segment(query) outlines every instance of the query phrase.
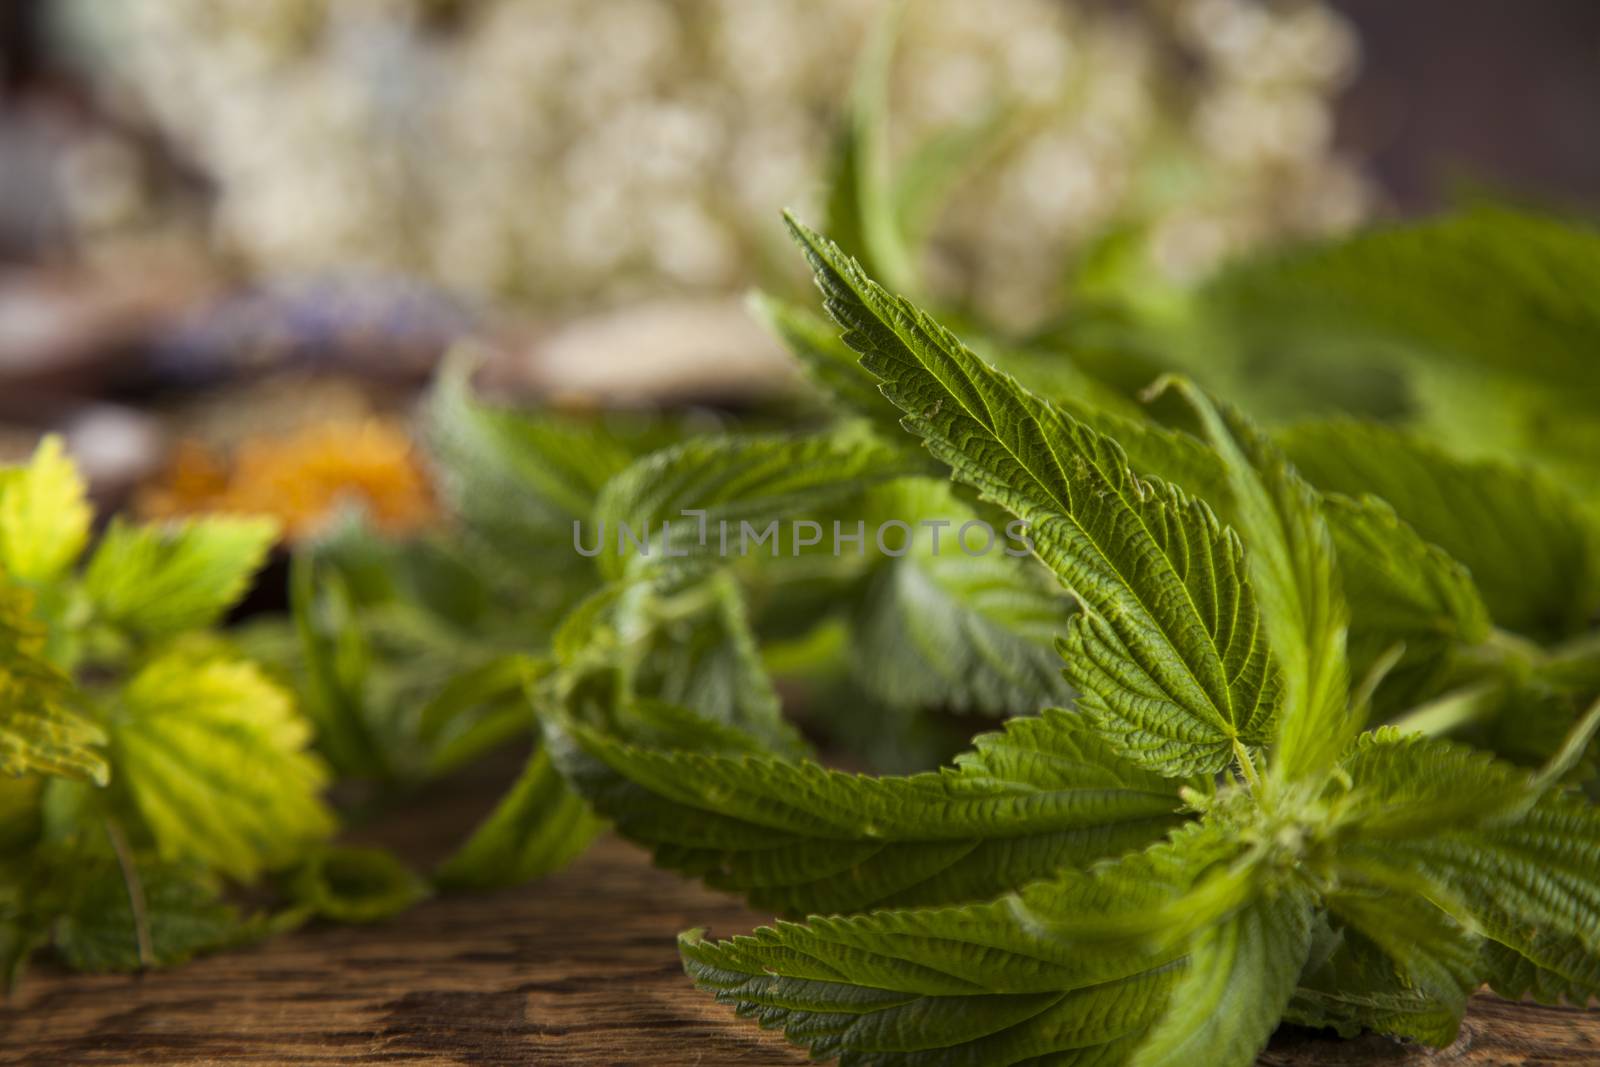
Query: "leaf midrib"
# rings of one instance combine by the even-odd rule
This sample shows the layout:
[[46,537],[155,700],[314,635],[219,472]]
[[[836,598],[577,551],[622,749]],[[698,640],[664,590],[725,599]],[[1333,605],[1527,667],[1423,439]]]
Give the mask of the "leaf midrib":
[[[1056,505],[1060,516],[1070,523],[1093,549],[1098,557],[1154,622],[1156,616],[1147,600],[1071,512],[1069,500],[1065,509],[1038,473],[1011,446],[995,429],[992,411],[987,422],[962,401],[957,391],[951,388],[944,377],[917,355],[917,348],[912,345],[913,338],[908,338],[893,324],[887,324],[921,367],[935,378],[968,417],[978,424],[1032,480],[1046,498]],[[1180,654],[1177,658],[1198,691],[1207,696],[1207,702],[1218,714],[1219,724],[1230,741],[1239,738],[1239,727],[1234,718],[1236,711],[1231,686],[1225,685],[1224,698],[1228,705],[1226,711],[1217,707],[1205,686],[1186,657]],[[1115,479],[1107,477],[1107,472],[1087,456],[1082,456],[1085,467],[1092,467],[1103,481],[1111,486],[1117,498],[1154,542],[1154,536],[1139,509],[1130,505],[1123,486]],[[1166,553],[1162,550],[1160,554],[1167,571],[1177,582],[1196,622],[1205,630],[1204,619],[1187,585],[1177,573]],[[1037,429],[1058,470],[1065,478],[1068,470],[1063,464],[1052,437],[1045,432],[1045,427],[1032,412],[1024,412],[1024,418]],[[1114,623],[1078,597],[1081,606],[1115,628]],[[983,402],[987,413],[989,406],[983,390],[976,388],[969,377],[967,383]],[[1046,410],[1060,419],[1071,418],[1042,400]],[[1171,635],[1157,623],[1157,629],[1174,648],[1179,647]],[[921,336],[930,348],[938,348],[931,339],[923,332]],[[953,359],[948,361],[966,378],[964,370]],[[1216,650],[1215,635],[1208,632],[1212,648]],[[1234,615],[1237,620],[1238,597],[1234,597]],[[1129,472],[1137,484],[1139,476],[1129,468]],[[919,416],[912,415],[920,422],[927,422]],[[1219,654],[1218,667],[1223,666]],[[1003,506],[1002,501],[993,501]],[[1219,671],[1226,678],[1225,672]]]

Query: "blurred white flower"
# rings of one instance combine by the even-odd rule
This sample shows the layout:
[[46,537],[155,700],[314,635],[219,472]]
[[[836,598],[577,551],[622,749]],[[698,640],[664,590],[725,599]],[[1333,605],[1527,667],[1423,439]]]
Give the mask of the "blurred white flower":
[[[742,286],[779,236],[777,208],[812,203],[861,42],[886,0],[172,0],[132,3],[72,0],[73,21],[102,43],[118,105],[151,113],[184,154],[216,179],[215,240],[266,275],[352,265],[406,270],[476,298],[562,308],[668,293],[724,291]],[[901,157],[938,131],[1005,110],[1008,136],[954,196],[936,226],[931,275],[1000,318],[1024,322],[1050,302],[1067,255],[1102,227],[1135,218],[1148,224],[1154,266],[1187,278],[1240,246],[1278,235],[1351,225],[1369,200],[1357,171],[1333,154],[1329,102],[1356,62],[1351,31],[1319,0],[1147,0],[1122,6],[1060,0],[922,0],[909,7],[893,70],[893,146]],[[123,183],[86,181],[84,215],[128,214]]]

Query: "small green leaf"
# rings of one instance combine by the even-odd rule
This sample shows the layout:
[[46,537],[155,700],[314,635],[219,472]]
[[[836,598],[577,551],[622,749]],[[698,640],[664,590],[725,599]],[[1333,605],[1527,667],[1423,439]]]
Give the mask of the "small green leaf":
[[54,946],[68,966],[85,971],[129,971],[180,964],[197,954],[234,946],[253,939],[264,928],[243,919],[236,908],[222,900],[217,880],[195,864],[161,862],[149,856],[135,863],[137,884],[128,882],[125,872],[111,855],[75,860],[71,870],[56,874],[65,894],[63,908],[52,924]]
[[541,571],[551,570],[542,554],[570,551],[572,521],[587,518],[601,486],[633,461],[639,450],[595,419],[487,406],[473,395],[470,376],[477,362],[464,352],[445,362],[427,402],[428,439],[438,462],[437,483],[453,512],[465,520],[464,536],[485,542],[501,561],[525,570],[537,562]]
[[1384,652],[1398,644],[1404,646],[1403,667],[1414,680],[1406,693],[1414,703],[1452,653],[1488,640],[1492,628],[1489,613],[1467,569],[1435,545],[1427,543],[1385,502],[1369,495],[1356,499],[1329,493],[1323,497],[1324,514],[1334,538],[1345,595],[1351,613],[1349,637],[1352,676],[1363,676]]
[[114,518],[95,551],[85,574],[85,589],[98,615],[108,622],[153,639],[211,625],[242,597],[277,536],[278,528],[273,519],[212,516],[164,525],[133,526]]
[[338,772],[345,775],[384,776],[392,770],[368,720],[373,655],[343,575],[322,565],[310,553],[297,553],[290,561],[290,607],[303,675],[300,682],[303,712],[314,725],[316,743]]
[[1482,943],[1477,934],[1420,894],[1395,892],[1392,887],[1363,888],[1352,886],[1328,896],[1329,911],[1387,958],[1403,986],[1416,1000],[1403,1014],[1407,1024],[1404,1030],[1394,1029],[1394,1022],[1371,1021],[1367,1024],[1396,1036],[1418,1036],[1420,1014],[1431,1018],[1431,1031],[1421,1038],[1441,1046],[1454,1040],[1469,997],[1481,980],[1479,957]]
[[[1467,1000],[1466,994],[1441,995],[1418,985],[1414,975],[1403,972],[1395,961],[1355,929],[1340,929],[1332,952],[1314,966],[1308,966],[1285,1013],[1285,1020],[1314,1028],[1332,1027],[1347,1039],[1366,1029],[1443,1048],[1456,1039]],[[1443,963],[1455,965],[1457,941],[1412,945],[1407,953],[1434,952]],[[1417,905],[1409,904],[1396,909],[1395,918],[1403,922]],[[1419,932],[1423,938],[1433,938],[1436,929],[1425,926]]]
[[1600,338],[1600,231],[1552,218],[1482,208],[1436,219],[1374,228],[1349,237],[1269,253],[1235,266],[1210,283],[1204,299],[1254,346],[1290,366],[1308,347],[1335,357],[1385,344],[1427,361],[1463,362],[1478,369],[1505,372],[1568,389],[1587,378]]
[[403,912],[430,894],[428,884],[386,849],[342,846],[317,850],[305,860],[290,881],[290,890],[296,902],[311,909],[314,914],[338,922],[363,923],[381,921]]
[[658,659],[642,663],[631,680],[636,692],[646,693],[659,700],[693,707],[700,714],[752,736],[768,750],[789,755],[803,754],[809,749],[792,725],[784,719],[781,700],[764,668],[740,587],[726,571],[713,572],[701,585],[709,590],[711,602],[701,615],[678,619],[656,630]]
[[603,825],[589,813],[588,805],[567,785],[551,763],[547,745],[539,745],[516,783],[469,839],[436,873],[438,884],[450,888],[487,888],[516,885],[559,869],[583,852]]
[[530,676],[540,669],[527,656],[508,654],[494,657],[451,676],[418,712],[418,736],[425,743],[437,742],[455,722],[468,713],[513,694],[521,696]]
[[197,860],[246,881],[262,869],[283,866],[333,831],[333,819],[320,798],[328,773],[320,760],[305,750],[311,733],[308,723],[295,712],[290,697],[248,662],[200,657],[180,651],[163,655],[140,670],[121,691],[110,720],[113,760],[163,860]]
[[[592,528],[585,536],[599,540],[599,562],[606,577],[621,578],[629,565],[669,566],[672,559],[696,557],[780,556],[792,558],[799,552],[792,529],[780,521],[818,511],[854,497],[877,482],[923,471],[923,460],[912,451],[869,435],[859,426],[848,426],[825,433],[801,436],[752,435],[697,438],[646,456],[608,482],[595,505]],[[703,515],[684,515],[685,510],[702,511]],[[820,546],[833,544],[824,534]]]
[[53,435],[43,438],[27,465],[0,469],[0,573],[25,582],[47,582],[60,576],[73,564],[87,541],[92,515],[84,481],[73,463],[64,453],[61,440]]
[[1072,606],[1032,563],[986,556],[970,558],[953,551],[934,555],[921,554],[885,564],[873,580],[855,616],[851,653],[854,675],[868,692],[887,707],[934,708],[993,715],[1025,714],[1070,701],[1071,691],[1062,678],[1052,638],[1067,629]]
[[45,658],[46,629],[33,618],[33,594],[0,580],[0,771],[14,775],[34,772],[88,780],[104,786],[111,772],[99,748],[106,740],[103,731],[80,711],[80,699],[70,679]]
[[[1004,516],[984,518],[944,480],[906,478],[874,488],[867,509],[870,526],[881,516],[893,517],[915,530],[904,556],[894,557],[874,552],[856,590],[833,597],[851,601],[848,659],[852,678],[885,708],[914,712],[931,708],[990,715],[1023,714],[1069,703],[1073,693],[1062,677],[1054,638],[1067,629],[1076,604],[1021,545],[1004,534]],[[793,603],[786,590],[782,605]]]
[[1353,833],[1340,849],[1339,862],[1368,877],[1377,870],[1431,885],[1430,899],[1500,947],[1489,954],[1491,983],[1514,995],[1531,988],[1575,997],[1577,1003],[1600,992],[1594,980],[1600,973],[1600,814],[1591,803],[1565,792],[1547,792],[1533,774],[1455,744],[1383,731],[1364,739],[1345,767],[1359,802],[1348,811]]
[[1201,1062],[1219,1067],[1249,1067],[1267,1042],[1288,1003],[1311,946],[1312,906],[1305,891],[1293,890],[1260,897],[1200,934],[1191,945],[1186,972],[1173,988],[1165,1013],[1141,1044],[1131,1063],[1136,1067],[1186,1067]]
[[1354,784],[1344,804],[1347,817],[1360,826],[1363,842],[1426,835],[1441,826],[1477,823],[1522,804],[1532,795],[1532,773],[1494,758],[1493,754],[1451,741],[1402,732],[1392,726],[1364,734],[1342,764]]
[[1590,1006],[1600,989],[1600,954],[1559,934],[1535,933],[1514,945],[1491,939],[1484,943],[1483,971],[1490,986],[1502,996],[1515,1000],[1530,996],[1544,1004],[1568,1003],[1579,1006]]

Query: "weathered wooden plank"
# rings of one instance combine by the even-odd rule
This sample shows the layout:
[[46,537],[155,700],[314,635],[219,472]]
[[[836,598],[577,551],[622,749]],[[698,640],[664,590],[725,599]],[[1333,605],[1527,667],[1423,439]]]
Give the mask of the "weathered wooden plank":
[[1449,1064],[1458,1067],[1544,1067],[1600,1064],[1600,1012],[1509,1002],[1487,992],[1474,996],[1459,1039],[1446,1050],[1404,1045],[1374,1034],[1345,1042],[1321,1033],[1286,1030],[1276,1036],[1270,1049],[1259,1060],[1260,1067],[1413,1067]]
[[[734,902],[651,866],[642,852],[607,838],[567,871],[521,889],[438,898],[389,923],[362,928],[315,926],[248,949],[198,960],[177,969],[139,976],[78,976],[40,965],[0,1010],[0,1063],[36,1065],[174,1064],[371,1064],[748,1065],[806,1063],[805,1055],[694,990],[679,968],[673,934],[702,924],[723,935],[745,931],[764,920]],[[1600,1063],[1600,1013],[1513,1004],[1482,994],[1475,999],[1462,1039],[1448,1051],[1409,1048],[1374,1036],[1346,1043],[1299,1031],[1280,1034],[1261,1062],[1272,1067],[1451,1064],[1474,1067]],[[430,859],[463,823],[458,806],[422,804],[382,835],[414,856]]]
[[85,976],[37,968],[0,1012],[0,1062],[21,1064],[404,1063],[471,1064],[804,1063],[805,1057],[696,992],[681,972],[673,939],[675,931],[703,923],[733,933],[761,920],[712,893],[651,868],[640,853],[608,839],[568,871],[524,889],[436,898],[391,923],[362,928],[322,926],[292,933],[257,947],[201,959],[173,970],[139,976]]

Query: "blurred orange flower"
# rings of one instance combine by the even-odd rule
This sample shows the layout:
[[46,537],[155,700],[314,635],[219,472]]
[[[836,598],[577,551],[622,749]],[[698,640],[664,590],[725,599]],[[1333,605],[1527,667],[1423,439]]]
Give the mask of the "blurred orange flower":
[[417,451],[406,431],[390,420],[370,419],[318,422],[286,436],[246,437],[229,461],[202,443],[191,440],[179,444],[162,478],[139,495],[137,511],[154,518],[211,512],[272,515],[283,524],[287,539],[294,542],[313,535],[346,505],[361,508],[376,527],[390,533],[406,533],[428,525],[437,518],[438,509]]

